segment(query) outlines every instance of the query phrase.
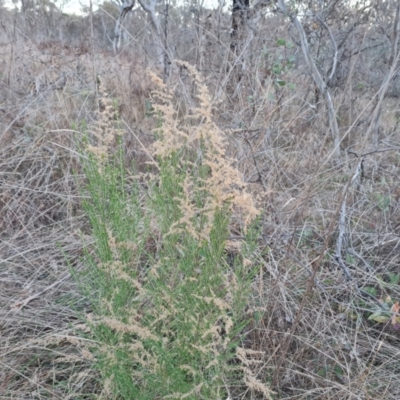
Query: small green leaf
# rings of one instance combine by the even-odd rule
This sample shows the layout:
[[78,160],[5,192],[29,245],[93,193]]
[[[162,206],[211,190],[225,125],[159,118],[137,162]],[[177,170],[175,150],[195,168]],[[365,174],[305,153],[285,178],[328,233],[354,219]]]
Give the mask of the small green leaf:
[[372,320],[380,323],[384,323],[390,320],[390,317],[386,315],[382,315],[382,311],[380,310],[378,310],[372,314],[368,317],[368,320]]
[[286,44],[286,40],[281,38],[282,39],[278,39],[277,41],[277,45],[280,46],[285,46]]
[[337,365],[334,368],[334,373],[335,373],[337,377],[342,378],[344,374],[343,375],[343,371],[341,367]]
[[391,200],[390,202],[390,197],[385,196],[380,194],[376,194],[377,204],[378,208],[382,211],[387,211],[387,208],[389,207]]
[[258,311],[254,313],[254,318],[256,322],[260,322],[261,321],[263,317],[263,313]]
[[153,113],[154,111],[153,105],[152,104],[150,100],[146,99],[145,101],[145,105],[146,113],[149,114]]
[[367,286],[368,287],[364,287],[364,291],[365,291],[369,294],[373,296],[376,296],[377,295],[377,291],[376,288]]
[[400,280],[400,274],[396,274],[392,272],[390,272],[388,273],[389,279],[391,284],[398,284]]
[[277,75],[280,75],[282,71],[282,69],[280,65],[276,64],[275,64],[272,69],[273,73]]
[[348,254],[346,257],[346,260],[348,264],[353,265],[354,265],[355,261],[353,257],[352,256]]

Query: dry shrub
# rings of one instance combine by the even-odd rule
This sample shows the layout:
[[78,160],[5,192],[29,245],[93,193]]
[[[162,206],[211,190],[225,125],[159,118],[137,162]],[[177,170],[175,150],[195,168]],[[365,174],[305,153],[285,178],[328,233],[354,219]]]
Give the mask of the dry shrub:
[[[95,255],[87,259],[88,271],[82,279],[84,289],[92,303],[93,315],[89,315],[88,322],[97,346],[92,347],[103,379],[102,397],[117,398],[119,393],[125,398],[187,398],[196,395],[207,398],[241,390],[246,387],[270,397],[271,389],[254,375],[250,362],[245,364],[244,350],[235,363],[237,343],[248,318],[244,312],[250,283],[254,273],[252,239],[255,229],[251,224],[259,212],[247,194],[241,176],[225,155],[224,136],[212,120],[212,105],[208,91],[195,69],[184,63],[194,82],[193,104],[182,117],[177,109],[171,92],[154,73],[151,78],[160,88],[153,93],[153,106],[159,121],[152,150],[153,163],[158,173],[150,177],[147,190],[142,194],[134,181],[130,197],[125,192],[125,173],[112,146],[112,140],[118,135],[112,115],[110,100],[100,86],[101,105],[97,123],[89,131],[92,140],[86,147],[85,173],[88,181],[87,190],[89,194],[85,207],[91,222],[95,239]],[[241,231],[250,235],[240,247],[229,265],[225,255],[226,239],[229,232],[231,210],[241,213]],[[155,242],[152,251],[148,253],[150,238]]]

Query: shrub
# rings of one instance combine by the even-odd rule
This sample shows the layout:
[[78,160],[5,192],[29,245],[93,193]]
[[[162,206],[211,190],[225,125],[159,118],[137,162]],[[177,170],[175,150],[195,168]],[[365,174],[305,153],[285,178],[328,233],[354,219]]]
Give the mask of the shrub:
[[[133,183],[128,181],[120,150],[112,150],[112,141],[118,138],[112,104],[104,90],[100,89],[102,108],[97,125],[89,131],[85,153],[85,169],[88,197],[85,206],[95,237],[93,252],[87,255],[87,272],[81,277],[82,287],[92,304],[93,311],[87,318],[95,343],[93,349],[103,381],[103,397],[120,399],[226,399],[234,385],[250,384],[269,398],[269,389],[256,380],[246,365],[243,349],[238,346],[241,334],[247,323],[245,310],[256,265],[253,259],[254,243],[257,237],[256,218],[258,211],[247,193],[239,173],[224,154],[224,138],[212,120],[211,98],[192,66],[185,64],[195,84],[197,104],[180,121],[174,107],[173,96],[157,77],[151,76],[159,88],[153,95],[153,106],[159,119],[153,150],[157,174],[137,174]],[[227,243],[232,228],[231,211],[234,207],[242,217],[239,227],[243,232],[245,239],[228,258]],[[140,187],[140,179],[146,180],[146,188]]]

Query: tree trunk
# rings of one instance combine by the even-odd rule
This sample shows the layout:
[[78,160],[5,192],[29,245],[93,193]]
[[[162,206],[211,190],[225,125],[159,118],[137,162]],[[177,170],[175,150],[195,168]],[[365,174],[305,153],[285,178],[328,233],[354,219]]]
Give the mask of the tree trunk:
[[234,80],[236,84],[240,82],[242,78],[243,74],[245,58],[242,52],[242,47],[245,36],[246,19],[247,19],[250,2],[249,0],[233,0],[232,7],[232,17],[231,40],[230,46],[232,57],[233,68],[235,72],[234,74],[236,78]]

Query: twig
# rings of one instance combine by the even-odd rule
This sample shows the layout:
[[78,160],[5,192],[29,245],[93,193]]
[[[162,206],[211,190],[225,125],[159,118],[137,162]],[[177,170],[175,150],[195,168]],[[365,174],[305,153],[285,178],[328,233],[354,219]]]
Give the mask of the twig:
[[51,289],[70,277],[70,274],[68,274],[62,278],[46,288],[40,292],[28,297],[24,300],[19,301],[15,303],[10,308],[14,311],[20,311],[24,307],[31,301],[41,296],[42,294]]
[[378,150],[375,150],[362,154],[361,157],[365,157],[365,156],[377,153],[381,153],[383,152],[395,150],[399,150],[399,147],[394,147],[390,148]]
[[267,191],[267,187],[264,181],[264,178],[258,164],[257,160],[256,155],[254,152],[250,141],[245,137],[244,139],[248,144],[252,153],[251,156],[253,159],[256,170],[260,181],[265,191]]
[[135,138],[143,149],[144,149],[145,152],[149,157],[151,159],[153,164],[158,167],[156,162],[152,156],[149,151],[144,145],[139,138],[134,132],[128,124],[122,119],[121,120],[125,126]]
[[328,32],[330,36],[331,40],[333,44],[335,53],[334,54],[332,68],[331,73],[328,79],[328,81],[330,81],[334,75],[336,71],[337,64],[338,58],[338,47],[336,43],[335,39],[329,27],[325,22],[323,19],[318,16],[316,16],[317,20],[323,25]]
[[375,271],[373,269],[362,256],[352,249],[351,248],[347,251],[356,257],[360,260],[361,260],[367,270],[372,273],[373,272]]

